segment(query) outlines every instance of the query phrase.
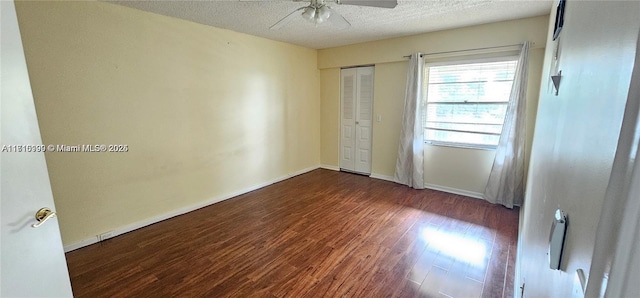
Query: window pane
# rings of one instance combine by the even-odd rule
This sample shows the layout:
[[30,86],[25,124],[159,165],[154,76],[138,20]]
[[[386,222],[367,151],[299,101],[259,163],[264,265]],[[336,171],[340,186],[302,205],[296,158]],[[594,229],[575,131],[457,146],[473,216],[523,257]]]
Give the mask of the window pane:
[[426,128],[440,129],[462,131],[499,134],[501,133],[502,125],[500,124],[471,124],[457,123],[435,122],[428,122]]
[[512,80],[516,69],[517,61],[507,61],[478,63],[453,65],[435,66],[429,68],[429,84],[433,84],[459,82],[492,81],[501,80]]
[[475,146],[495,146],[498,142],[505,116],[514,76],[518,61],[501,61],[497,62],[476,63],[438,66],[429,67],[427,99],[427,104],[423,115],[425,131],[425,140],[430,141]]
[[502,125],[506,112],[507,104],[445,104],[429,103],[426,108],[426,120],[429,122],[450,122],[467,123],[490,124],[495,124]]
[[436,142],[452,143],[461,144],[471,145],[488,146],[497,146],[499,139],[499,135],[490,135],[470,133],[461,132],[457,132],[439,131],[429,129],[425,129],[425,135],[428,140]]
[[513,81],[491,81],[489,82],[457,83],[435,84],[429,84],[427,97],[429,102],[508,102],[508,101]]

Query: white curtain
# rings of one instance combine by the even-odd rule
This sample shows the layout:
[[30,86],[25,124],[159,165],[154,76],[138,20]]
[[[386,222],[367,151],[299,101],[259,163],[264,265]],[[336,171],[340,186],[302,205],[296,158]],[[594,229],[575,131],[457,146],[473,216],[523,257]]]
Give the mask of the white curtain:
[[483,197],[488,201],[495,204],[501,204],[511,209],[515,205],[521,205],[523,201],[524,191],[524,171],[525,151],[526,97],[529,42],[525,42],[522,46],[506,112],[505,120],[502,131],[496,151],[496,155]]
[[408,67],[403,120],[398,151],[398,155],[394,177],[396,182],[418,189],[424,189],[424,165],[423,161],[424,139],[424,129],[422,123],[422,109],[424,94],[424,71],[425,63],[421,53],[415,53],[411,55]]

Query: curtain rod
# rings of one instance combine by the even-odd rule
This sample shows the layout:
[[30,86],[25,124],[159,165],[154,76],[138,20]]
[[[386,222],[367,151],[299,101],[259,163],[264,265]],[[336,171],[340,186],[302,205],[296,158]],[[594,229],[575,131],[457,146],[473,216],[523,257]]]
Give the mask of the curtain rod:
[[[504,48],[523,45],[523,43],[518,43],[520,44],[516,44],[500,46],[488,47],[471,49],[459,50],[452,51],[438,52],[434,53],[422,54],[420,55],[421,57],[430,55],[445,54],[461,52],[473,51],[484,50],[493,49]],[[405,55],[407,56],[403,56],[403,58],[409,58],[412,56],[410,55]],[[534,42],[529,44],[534,45]]]

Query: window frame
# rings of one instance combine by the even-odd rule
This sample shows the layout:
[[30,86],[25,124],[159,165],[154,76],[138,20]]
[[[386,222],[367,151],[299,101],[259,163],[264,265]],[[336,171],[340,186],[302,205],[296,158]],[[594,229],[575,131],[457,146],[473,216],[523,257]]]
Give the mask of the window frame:
[[[519,56],[514,54],[505,54],[507,55],[496,56],[485,58],[470,58],[466,59],[458,57],[450,60],[433,62],[425,61],[424,78],[423,108],[426,114],[426,112],[429,102],[428,96],[429,86],[429,72],[431,67],[453,65],[475,64],[497,62],[518,61]],[[451,147],[468,149],[491,150],[495,150],[498,145],[487,145],[467,143],[452,142],[433,140],[428,140],[425,132],[424,139],[425,144],[436,146]],[[440,129],[427,128],[427,120],[425,116],[420,116],[422,117],[421,121],[424,132],[428,129],[437,130],[444,130]],[[501,134],[477,132],[473,132],[458,130],[445,130],[448,131],[455,131],[467,133],[494,135],[500,136]],[[467,103],[462,102],[454,104],[459,105],[474,105],[479,103],[477,102]],[[505,102],[485,102],[488,103],[496,104],[499,103],[508,105],[508,100]],[[501,132],[504,125],[504,119],[503,117]],[[513,81],[515,81],[515,73],[514,75]]]

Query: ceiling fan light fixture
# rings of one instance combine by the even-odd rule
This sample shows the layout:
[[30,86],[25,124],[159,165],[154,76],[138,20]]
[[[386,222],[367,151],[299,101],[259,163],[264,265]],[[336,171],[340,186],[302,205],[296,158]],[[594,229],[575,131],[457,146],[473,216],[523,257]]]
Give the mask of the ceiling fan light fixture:
[[319,8],[316,14],[316,19],[317,23],[321,23],[327,20],[331,15],[331,10],[328,6],[324,5]]
[[[281,28],[292,21],[292,20],[301,16],[308,21],[316,25],[316,27],[320,24],[330,20],[333,25],[338,27],[341,29],[345,29],[351,26],[351,23],[337,11],[334,11],[331,7],[327,5],[328,2],[335,3],[339,5],[346,5],[363,6],[385,8],[393,8],[397,6],[398,0],[292,0],[295,2],[309,2],[307,6],[300,7],[296,9],[270,27],[273,31]],[[248,0],[240,0],[243,1],[250,1]]]
[[304,18],[309,21],[313,22],[316,16],[316,9],[313,7],[310,6],[305,8],[302,14],[303,18]]

